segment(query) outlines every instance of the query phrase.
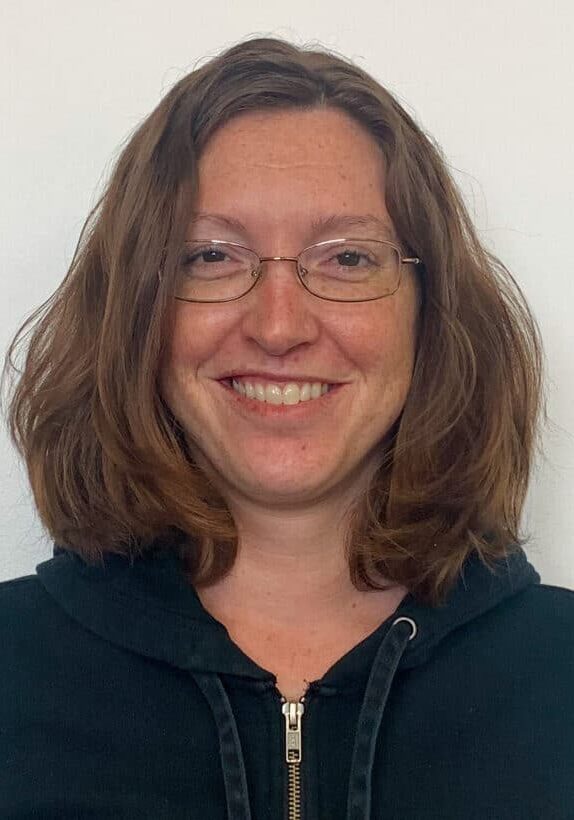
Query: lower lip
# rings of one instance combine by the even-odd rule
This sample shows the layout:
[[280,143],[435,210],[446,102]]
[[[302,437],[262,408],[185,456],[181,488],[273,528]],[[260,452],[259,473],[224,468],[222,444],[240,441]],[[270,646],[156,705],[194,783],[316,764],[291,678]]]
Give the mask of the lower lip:
[[295,419],[305,417],[314,413],[323,411],[328,408],[331,401],[337,396],[344,385],[340,384],[331,386],[328,392],[315,399],[310,399],[293,405],[273,404],[248,397],[240,394],[224,381],[216,381],[224,390],[227,396],[237,408],[258,416],[262,418],[291,418]]

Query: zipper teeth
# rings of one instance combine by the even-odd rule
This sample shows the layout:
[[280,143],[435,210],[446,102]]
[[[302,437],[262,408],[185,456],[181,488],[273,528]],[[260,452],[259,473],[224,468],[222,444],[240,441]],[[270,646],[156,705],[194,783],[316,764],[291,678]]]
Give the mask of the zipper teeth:
[[302,759],[302,717],[305,710],[304,699],[297,701],[282,701],[282,713],[285,719],[285,758],[288,768],[288,820],[301,820],[301,788],[300,767]]
[[288,788],[289,799],[288,820],[301,820],[301,794],[300,771],[300,763],[288,764],[289,783]]

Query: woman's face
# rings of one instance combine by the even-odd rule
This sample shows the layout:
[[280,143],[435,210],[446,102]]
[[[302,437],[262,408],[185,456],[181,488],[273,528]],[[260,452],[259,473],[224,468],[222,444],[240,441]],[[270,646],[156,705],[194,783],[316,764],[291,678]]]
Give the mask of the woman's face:
[[[393,296],[362,303],[329,302],[309,294],[298,281],[294,262],[264,262],[263,275],[253,290],[237,301],[214,304],[175,301],[172,332],[161,371],[161,389],[164,398],[184,429],[196,462],[208,470],[230,501],[247,500],[271,507],[303,506],[352,494],[378,465],[377,446],[402,411],[409,388],[414,361],[419,289],[412,265],[403,265],[401,284]],[[319,241],[344,237],[382,239],[396,237],[384,200],[384,157],[372,137],[342,111],[316,110],[241,114],[221,128],[207,144],[199,164],[198,218],[190,221],[188,239],[218,239],[239,242],[263,256],[296,256],[304,247]],[[292,405],[274,405],[241,396],[221,380],[231,374],[250,383],[321,382],[338,385],[324,396]],[[374,216],[388,228],[361,224],[312,231],[314,220],[351,215]],[[225,223],[220,216],[241,222],[243,228]]]

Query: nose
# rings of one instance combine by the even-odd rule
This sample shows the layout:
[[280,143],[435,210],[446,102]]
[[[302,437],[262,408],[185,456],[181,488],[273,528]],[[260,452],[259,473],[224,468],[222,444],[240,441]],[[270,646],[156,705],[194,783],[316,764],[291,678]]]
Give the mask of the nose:
[[252,339],[270,355],[283,355],[302,344],[313,342],[317,337],[319,330],[319,324],[316,312],[318,300],[304,288],[298,278],[295,261],[284,259],[279,260],[266,258],[261,264],[260,277],[256,285],[245,297],[245,312],[242,325],[244,334]]

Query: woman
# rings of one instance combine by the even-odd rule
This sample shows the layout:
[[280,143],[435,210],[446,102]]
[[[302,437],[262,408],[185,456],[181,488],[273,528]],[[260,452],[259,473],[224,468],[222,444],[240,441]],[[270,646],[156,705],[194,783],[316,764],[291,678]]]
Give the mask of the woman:
[[571,818],[573,814],[572,592],[544,585],[526,558],[518,530],[541,413],[541,344],[533,316],[504,265],[482,247],[439,152],[392,96],[366,73],[340,57],[273,39],[253,39],[232,47],[178,82],[130,139],[93,214],[66,278],[33,328],[24,371],[8,407],[12,435],[26,461],[39,515],[55,543],[54,556],[31,575],[2,584],[1,814],[2,818],[302,818],[306,820]]

